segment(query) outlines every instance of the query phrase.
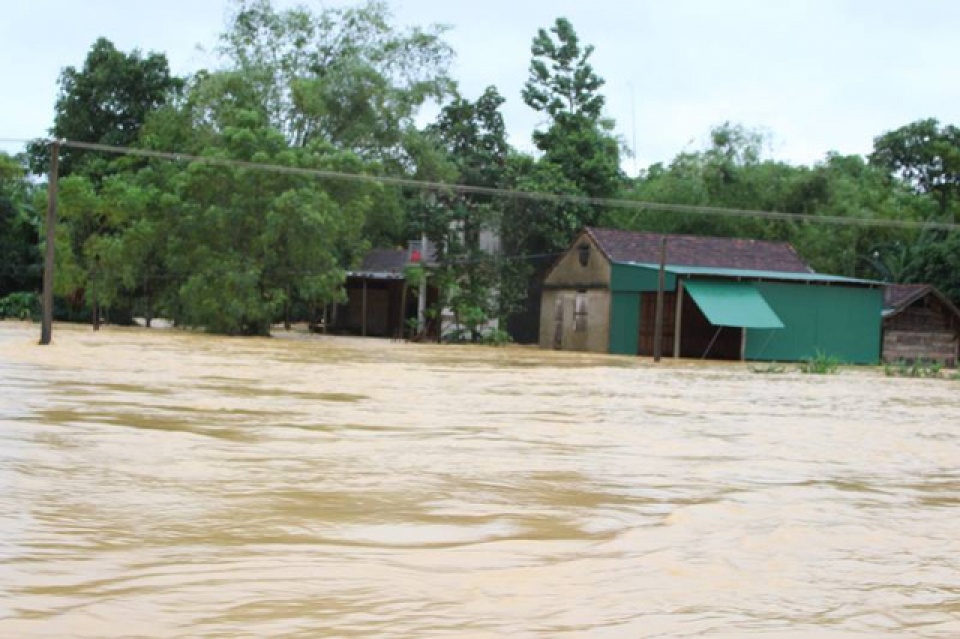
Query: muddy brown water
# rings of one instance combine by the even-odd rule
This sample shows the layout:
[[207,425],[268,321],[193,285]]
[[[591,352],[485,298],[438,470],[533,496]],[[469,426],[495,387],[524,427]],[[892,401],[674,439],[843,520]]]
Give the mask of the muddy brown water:
[[40,348],[36,325],[0,322],[0,637],[960,637],[960,381],[886,379],[879,370],[847,370],[837,376],[759,375],[738,364],[665,363],[514,348],[444,347],[331,337],[282,336],[272,339],[227,339],[177,332],[56,326],[54,346]]

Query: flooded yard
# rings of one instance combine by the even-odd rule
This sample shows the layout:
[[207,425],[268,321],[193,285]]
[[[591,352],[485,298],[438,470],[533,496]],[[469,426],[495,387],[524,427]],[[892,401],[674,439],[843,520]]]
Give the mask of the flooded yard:
[[960,381],[887,378],[878,369],[844,370],[839,375],[757,374],[744,365],[644,360],[510,348],[440,346],[294,334],[268,339],[230,339],[163,330],[55,326],[53,346],[37,347],[38,326],[0,322],[0,637],[35,637],[945,637],[960,637]]

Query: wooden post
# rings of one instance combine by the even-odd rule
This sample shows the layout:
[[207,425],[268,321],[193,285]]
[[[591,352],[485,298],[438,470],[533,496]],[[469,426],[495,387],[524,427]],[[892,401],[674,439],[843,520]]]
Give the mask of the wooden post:
[[661,237],[660,254],[660,264],[656,302],[655,321],[654,344],[654,362],[660,362],[662,351],[663,323],[663,314],[665,279],[666,251],[666,236]]
[[94,265],[92,275],[92,286],[90,287],[92,300],[92,326],[94,331],[99,331],[100,325],[99,289],[100,273],[100,258],[97,254],[94,259]]
[[406,316],[406,305],[408,284],[404,280],[402,287],[400,308],[399,317],[399,338],[402,342],[403,338],[404,340]]
[[742,335],[741,336],[741,348],[740,357],[741,361],[745,361],[746,348],[747,344],[747,328],[741,328]]
[[51,159],[48,180],[48,194],[45,237],[46,242],[44,267],[42,283],[42,312],[40,345],[50,345],[52,337],[53,303],[54,269],[55,259],[55,229],[57,213],[58,187],[58,175],[60,144],[59,140],[54,140],[50,146]]
[[362,287],[362,336],[367,336],[367,281],[364,277]]
[[425,229],[421,232],[420,249],[420,255],[421,279],[419,284],[418,299],[418,313],[417,317],[418,323],[418,333],[423,334],[425,339],[426,327],[426,313],[428,289],[427,284],[426,258],[427,238]]
[[682,317],[683,285],[682,280],[677,277],[676,307],[675,312],[674,343],[673,352],[673,357],[676,359],[680,358],[681,335]]
[[723,328],[722,326],[716,328],[717,329],[709,343],[706,349],[700,359],[705,359],[719,336]]

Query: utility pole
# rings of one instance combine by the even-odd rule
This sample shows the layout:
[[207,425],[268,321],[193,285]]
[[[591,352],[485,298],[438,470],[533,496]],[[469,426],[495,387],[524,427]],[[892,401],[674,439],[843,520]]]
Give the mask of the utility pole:
[[92,326],[94,331],[99,331],[101,322],[100,314],[99,295],[100,267],[100,257],[98,253],[94,258],[93,276],[90,289],[92,294]]
[[425,224],[421,232],[420,249],[420,258],[421,276],[419,284],[418,299],[418,331],[425,339],[426,325],[427,285],[426,256],[426,250],[427,238]]
[[660,246],[660,258],[659,267],[655,317],[654,352],[654,362],[660,362],[662,351],[663,323],[663,313],[665,281],[666,251],[666,236],[662,236]]
[[55,139],[51,142],[50,147],[51,158],[48,179],[48,197],[45,236],[45,255],[43,276],[41,334],[39,345],[49,345],[52,337],[53,299],[55,244],[55,229],[57,213],[59,157],[60,149],[60,141]]
[[[429,192],[426,197],[425,208],[421,220],[420,257],[420,264],[421,276],[419,284],[418,297],[417,323],[418,333],[422,335],[425,342],[426,336],[426,313],[428,289],[427,282],[427,222],[428,214],[436,203],[436,196],[434,192]],[[438,334],[441,327],[438,325]]]

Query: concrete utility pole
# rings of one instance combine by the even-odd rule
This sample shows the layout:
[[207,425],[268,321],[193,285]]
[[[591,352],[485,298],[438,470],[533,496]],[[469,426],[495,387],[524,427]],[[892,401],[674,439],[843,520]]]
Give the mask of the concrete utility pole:
[[418,302],[418,333],[425,335],[426,327],[427,284],[426,257],[426,250],[427,238],[425,229],[421,232],[420,251],[421,278],[419,283]]
[[51,158],[48,179],[48,197],[45,236],[45,255],[43,276],[41,334],[39,345],[50,345],[52,337],[53,303],[54,269],[55,257],[55,229],[57,213],[59,160],[60,146],[59,140],[52,140],[50,147]]
[[[436,193],[431,191],[426,194],[423,212],[421,216],[420,258],[421,276],[418,293],[417,327],[418,333],[426,340],[426,314],[428,287],[427,282],[427,235],[426,231],[428,215],[436,205],[437,200]],[[438,325],[438,339],[442,324]]]
[[662,351],[663,323],[663,313],[665,281],[666,249],[666,236],[662,236],[660,246],[660,256],[655,317],[654,352],[654,362],[660,362]]

